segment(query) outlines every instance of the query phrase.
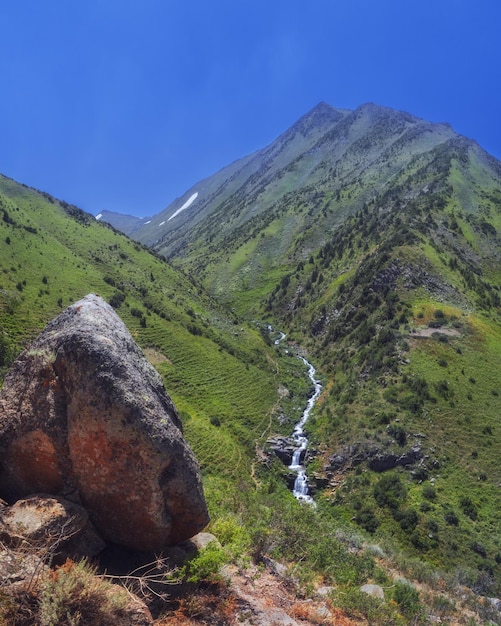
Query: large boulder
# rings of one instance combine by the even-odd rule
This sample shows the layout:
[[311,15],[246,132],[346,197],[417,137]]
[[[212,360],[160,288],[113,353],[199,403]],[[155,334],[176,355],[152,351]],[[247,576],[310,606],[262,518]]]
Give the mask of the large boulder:
[[182,434],[181,421],[159,375],[146,359],[113,309],[98,296],[91,294],[68,308],[50,323],[32,345],[19,356],[6,377],[0,395],[0,496],[11,502],[33,493],[61,494],[86,508],[95,527],[105,539],[133,549],[151,551],[180,542],[198,533],[209,521],[197,462]]

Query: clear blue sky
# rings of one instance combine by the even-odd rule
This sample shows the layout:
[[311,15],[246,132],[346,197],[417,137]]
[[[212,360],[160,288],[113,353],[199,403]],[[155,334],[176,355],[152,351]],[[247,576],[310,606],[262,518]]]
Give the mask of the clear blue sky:
[[322,99],[335,107],[354,108],[368,101],[413,113],[430,121],[449,121],[457,132],[477,140],[488,152],[501,159],[501,0],[124,0],[2,0],[0,7],[0,173],[48,192],[95,214],[104,209],[139,215],[155,214],[197,182],[234,160],[265,146]]

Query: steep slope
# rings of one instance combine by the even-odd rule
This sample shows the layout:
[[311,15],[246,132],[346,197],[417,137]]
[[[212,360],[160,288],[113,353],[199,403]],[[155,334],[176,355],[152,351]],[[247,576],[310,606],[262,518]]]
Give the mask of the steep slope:
[[[147,245],[155,247],[168,256],[174,251],[182,249],[187,240],[192,241],[193,237],[191,229],[217,211],[224,211],[224,207],[233,205],[238,197],[242,200],[253,195],[263,186],[267,184],[296,158],[298,154],[311,150],[315,143],[343,114],[330,106],[322,103],[266,148],[234,162],[212,176],[201,181],[172,203],[163,211],[151,218],[145,218],[144,222],[131,222],[127,224],[123,221],[126,216],[104,211],[101,218]],[[247,219],[244,215],[239,224]]]
[[498,371],[501,366],[501,244],[498,233],[501,226],[501,166],[474,143],[456,136],[415,158],[393,177],[393,181],[325,237],[325,243],[297,263],[293,271],[286,272],[266,300],[265,311],[290,332],[289,337],[307,347],[327,379],[327,387],[310,428],[317,455],[309,471],[322,489],[322,497],[347,509],[361,527],[381,538],[389,533],[414,556],[445,567],[482,594],[499,588],[501,555],[499,539],[500,475],[496,459],[501,440],[499,417],[501,409]]
[[279,383],[276,370],[279,358],[263,339],[259,328],[239,322],[234,315],[223,310],[208,297],[200,287],[147,250],[77,208],[0,176],[0,374],[4,373],[12,359],[28,341],[36,336],[47,322],[69,304],[92,292],[97,292],[112,304],[163,377],[167,388],[183,417],[187,435],[203,467],[216,475],[233,476],[245,467],[244,480],[248,480],[254,452],[254,441],[272,422]]
[[[224,299],[232,299],[234,292],[250,291],[248,301],[252,302],[275,283],[278,271],[308,257],[310,250],[318,249],[327,239],[327,234],[386,188],[392,188],[394,179],[415,159],[457,136],[446,124],[431,124],[407,114],[369,104],[352,111],[339,111],[322,102],[266,148],[232,165],[190,189],[181,199],[130,234],[199,277],[213,294]],[[175,212],[196,195],[192,203],[180,213]]]
[[[495,453],[501,444],[499,387],[497,376],[501,363],[500,285],[501,281],[501,165],[472,141],[458,135],[446,124],[432,124],[403,113],[368,104],[353,111],[339,111],[320,104],[267,148],[232,166],[232,176],[209,201],[202,193],[169,223],[176,223],[152,246],[199,280],[213,294],[246,315],[271,320],[312,355],[324,379],[325,390],[309,427],[313,443],[309,476],[320,503],[337,506],[381,542],[391,539],[415,557],[444,567],[479,593],[501,593],[501,568],[499,471]],[[179,202],[184,202],[202,187],[195,186]],[[253,175],[245,175],[252,163]]]

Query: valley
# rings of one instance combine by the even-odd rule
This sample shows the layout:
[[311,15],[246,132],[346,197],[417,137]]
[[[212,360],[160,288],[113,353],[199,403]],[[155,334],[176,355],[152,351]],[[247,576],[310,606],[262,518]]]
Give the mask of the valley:
[[[58,311],[93,291],[111,304],[158,371],[179,412],[187,438],[200,463],[211,520],[209,529],[221,542],[211,570],[199,578],[215,582],[219,565],[281,563],[306,595],[327,586],[331,605],[358,623],[390,624],[425,623],[501,623],[500,615],[488,599],[501,597],[501,475],[498,460],[501,438],[501,164],[472,141],[455,133],[448,124],[432,124],[411,115],[368,103],[350,112],[321,103],[266,147],[199,182],[159,214],[143,219],[101,212],[99,220],[53,197],[0,176],[0,370],[3,375],[16,355]],[[266,446],[269,439],[292,435],[308,436],[307,477],[315,508],[297,501],[288,488],[288,467]],[[385,589],[382,601],[359,591],[365,582]],[[314,390],[316,395],[305,424],[300,422]],[[269,326],[283,330],[282,342],[269,335]]]

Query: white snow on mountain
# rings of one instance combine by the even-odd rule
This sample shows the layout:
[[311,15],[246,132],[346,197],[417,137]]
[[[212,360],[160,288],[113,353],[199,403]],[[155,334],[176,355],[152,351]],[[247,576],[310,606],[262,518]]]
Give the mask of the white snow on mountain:
[[195,201],[198,196],[198,192],[196,192],[180,207],[182,208],[177,209],[171,217],[169,217],[167,221],[169,221],[175,217],[180,213],[189,207]]

